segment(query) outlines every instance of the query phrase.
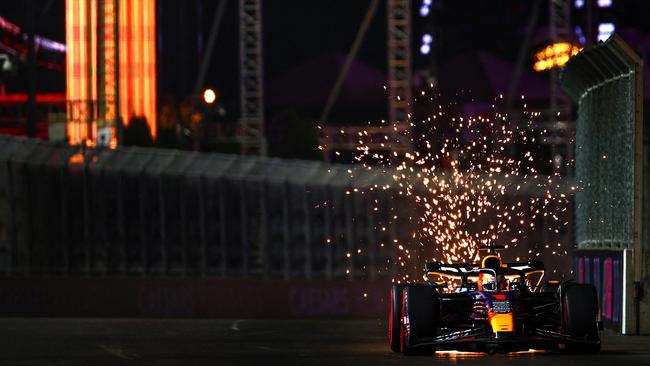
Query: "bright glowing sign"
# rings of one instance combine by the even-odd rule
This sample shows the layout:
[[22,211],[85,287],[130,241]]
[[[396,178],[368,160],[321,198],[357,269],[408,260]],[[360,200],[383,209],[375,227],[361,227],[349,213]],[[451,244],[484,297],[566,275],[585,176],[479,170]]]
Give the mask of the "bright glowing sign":
[[97,137],[97,121],[105,121],[113,127],[120,116],[126,125],[134,117],[145,117],[149,126],[152,136],[156,137],[156,89],[155,0],[66,0],[66,97],[68,104],[68,139],[71,144],[94,144]]
[[539,72],[548,70],[554,67],[561,67],[565,65],[571,57],[579,53],[582,49],[581,47],[565,42],[558,42],[550,45],[535,53],[534,57],[535,61],[534,66],[534,70]]

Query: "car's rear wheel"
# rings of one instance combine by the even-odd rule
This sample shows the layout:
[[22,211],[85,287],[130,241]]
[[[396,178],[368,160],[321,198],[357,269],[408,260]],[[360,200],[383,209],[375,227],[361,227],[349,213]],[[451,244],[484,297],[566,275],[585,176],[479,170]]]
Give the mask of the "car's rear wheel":
[[393,352],[401,352],[401,343],[400,336],[402,324],[401,322],[402,312],[402,291],[405,285],[401,284],[396,284],[391,287],[390,294],[390,299],[388,321],[389,343],[390,347]]
[[400,338],[401,342],[401,350],[406,355],[432,355],[435,351],[435,346],[429,345],[421,345],[422,342],[432,341],[436,334],[436,325],[437,321],[436,316],[437,295],[433,287],[425,284],[409,284],[404,286],[402,293],[402,304],[401,334]]
[[589,284],[573,284],[564,289],[563,304],[563,317],[565,332],[574,340],[567,344],[567,350],[571,352],[584,353],[595,353],[600,351],[600,338],[598,324],[598,303],[596,290],[594,286]]

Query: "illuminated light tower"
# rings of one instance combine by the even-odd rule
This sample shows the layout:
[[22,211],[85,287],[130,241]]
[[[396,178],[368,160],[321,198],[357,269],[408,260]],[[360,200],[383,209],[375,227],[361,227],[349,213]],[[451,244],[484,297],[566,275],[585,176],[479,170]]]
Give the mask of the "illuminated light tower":
[[440,44],[441,34],[439,25],[440,15],[440,10],[442,7],[442,0],[417,0],[419,11],[413,21],[412,28],[416,38],[421,42],[418,43],[419,55],[414,55],[413,64],[413,73],[414,87],[420,91],[424,88],[436,89],[438,85],[438,70],[437,61]]
[[431,44],[433,40],[432,36],[430,34],[426,33],[422,36],[422,44],[420,48],[420,53],[424,55],[428,55],[430,53],[431,49]]
[[[581,26],[576,26],[576,31],[579,37],[584,40],[583,44],[591,45],[595,42],[604,42],[614,33],[615,29],[612,14],[608,10],[612,8],[614,4],[613,0],[574,0],[575,7],[579,12],[583,12],[584,18],[584,32]],[[596,32],[594,32],[593,27],[594,20],[595,17],[599,18]],[[599,8],[597,14],[592,10],[595,5]]]
[[156,93],[155,0],[66,0],[66,88],[67,110],[67,141],[73,145],[101,143],[116,146],[118,121],[122,119],[126,125],[132,117],[146,117],[152,137],[156,138]]

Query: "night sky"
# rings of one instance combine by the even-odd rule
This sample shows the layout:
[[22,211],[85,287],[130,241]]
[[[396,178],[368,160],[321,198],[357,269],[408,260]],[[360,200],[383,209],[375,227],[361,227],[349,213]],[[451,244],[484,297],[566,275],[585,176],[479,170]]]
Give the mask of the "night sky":
[[[325,54],[346,55],[370,1],[354,1],[336,0],[323,2],[291,0],[263,1],[264,69],[266,81],[281,77],[294,67]],[[513,63],[524,34],[532,1],[513,0],[493,1],[443,1],[435,21],[440,30],[438,42],[438,63],[442,64],[469,51],[487,51]],[[218,2],[206,0],[159,0],[157,9],[159,33],[158,76],[159,96],[181,96],[190,94],[195,82],[195,78]],[[238,16],[237,1],[229,0],[205,84],[218,89],[224,102],[238,101]],[[386,6],[382,2],[360,50],[357,60],[384,71],[386,65]],[[37,6],[37,34],[62,42],[65,38],[64,0],[34,0]],[[644,33],[650,27],[645,20],[650,12],[649,1],[615,1],[615,8],[609,10],[609,16],[620,26],[634,26]],[[25,3],[16,1],[2,1],[0,5],[0,15],[21,26],[25,19]],[[64,76],[41,71],[39,77],[39,88],[43,91],[64,91]],[[427,22],[414,11],[414,63],[416,67],[426,64],[426,59],[417,53],[417,38],[427,26]],[[8,92],[17,91],[23,88],[21,77],[7,83]],[[547,7],[544,3],[539,24],[540,32],[547,21]],[[314,70],[313,78],[319,78],[318,70]]]

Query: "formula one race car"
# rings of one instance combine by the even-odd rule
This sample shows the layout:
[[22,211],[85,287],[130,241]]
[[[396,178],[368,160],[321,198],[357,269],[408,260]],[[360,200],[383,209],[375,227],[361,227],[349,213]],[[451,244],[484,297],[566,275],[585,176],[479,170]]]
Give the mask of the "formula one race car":
[[390,297],[389,326],[389,343],[393,352],[402,352],[406,355],[431,355],[437,350],[453,350],[495,353],[534,350],[560,350],[583,353],[594,353],[600,351],[600,329],[598,301],[594,285],[576,283],[572,281],[548,281],[540,286],[544,271],[543,263],[536,261],[517,263],[504,263],[496,253],[498,246],[481,247],[489,251],[478,264],[457,264],[425,263],[425,277],[428,281],[433,275],[458,282],[455,287],[445,282],[435,282],[396,284],[392,286]]

